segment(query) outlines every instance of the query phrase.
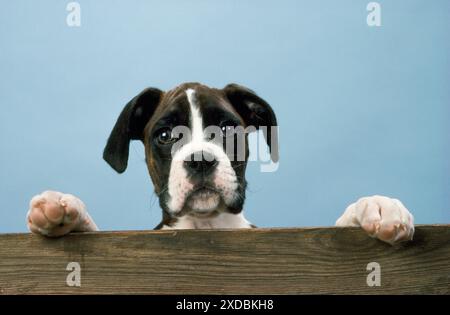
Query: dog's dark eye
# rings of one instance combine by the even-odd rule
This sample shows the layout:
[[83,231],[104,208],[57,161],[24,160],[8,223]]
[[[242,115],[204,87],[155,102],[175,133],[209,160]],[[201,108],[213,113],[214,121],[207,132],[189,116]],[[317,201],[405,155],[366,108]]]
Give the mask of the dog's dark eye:
[[222,135],[222,136],[227,137],[233,136],[236,132],[236,123],[235,123],[231,121],[226,121],[222,123],[221,123],[220,127]]
[[169,144],[176,141],[178,139],[172,136],[172,130],[169,128],[164,128],[157,131],[156,135],[156,139],[158,143],[163,145],[168,144]]

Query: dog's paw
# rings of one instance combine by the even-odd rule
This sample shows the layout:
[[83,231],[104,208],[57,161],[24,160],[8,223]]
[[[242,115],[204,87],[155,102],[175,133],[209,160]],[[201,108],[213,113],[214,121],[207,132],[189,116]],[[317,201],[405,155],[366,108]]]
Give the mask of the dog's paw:
[[359,199],[356,203],[350,205],[343,214],[336,222],[336,226],[361,226],[370,236],[375,237],[385,242],[392,244],[403,241],[412,240],[414,233],[414,220],[413,216],[399,200],[381,196],[373,196]]
[[84,203],[79,199],[72,195],[54,191],[46,191],[41,194],[34,196],[30,202],[30,207],[27,216],[27,223],[28,227],[31,232],[52,237],[62,236],[72,231],[90,231],[97,230],[97,228],[87,212]]

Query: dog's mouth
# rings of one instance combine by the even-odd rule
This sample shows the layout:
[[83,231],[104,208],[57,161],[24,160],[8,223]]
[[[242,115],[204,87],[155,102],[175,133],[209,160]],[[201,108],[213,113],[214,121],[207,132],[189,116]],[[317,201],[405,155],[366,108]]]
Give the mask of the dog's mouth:
[[193,190],[187,198],[186,201],[186,205],[193,211],[197,213],[208,213],[212,211],[216,210],[220,203],[221,197],[220,192],[216,189],[212,187],[206,186],[202,186]]

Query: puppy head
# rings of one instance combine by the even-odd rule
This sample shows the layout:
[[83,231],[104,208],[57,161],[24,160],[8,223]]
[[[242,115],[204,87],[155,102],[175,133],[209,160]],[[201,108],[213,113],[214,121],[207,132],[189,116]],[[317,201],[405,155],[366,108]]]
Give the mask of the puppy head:
[[248,133],[261,128],[270,149],[272,160],[278,161],[277,137],[271,133],[271,126],[277,126],[276,118],[270,106],[252,91],[244,87],[234,84],[227,85],[224,89],[213,89],[197,83],[186,83],[166,92],[153,88],[146,89],[131,100],[122,111],[111,133],[104,151],[104,159],[119,173],[124,172],[127,166],[130,140],[141,140],[145,148],[147,166],[162,208],[171,217],[181,216],[188,213],[199,216],[210,216],[222,212],[239,213],[242,209],[245,197],[246,182],[245,177],[245,170],[248,158]]

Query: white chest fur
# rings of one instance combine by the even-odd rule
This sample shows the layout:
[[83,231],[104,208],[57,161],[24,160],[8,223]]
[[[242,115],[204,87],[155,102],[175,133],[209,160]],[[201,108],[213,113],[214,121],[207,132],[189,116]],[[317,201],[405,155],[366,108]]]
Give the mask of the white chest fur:
[[251,224],[247,221],[242,213],[236,214],[222,213],[212,218],[201,218],[188,215],[179,218],[177,222],[172,226],[163,226],[162,229],[203,229],[238,228],[251,228]]

